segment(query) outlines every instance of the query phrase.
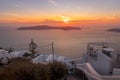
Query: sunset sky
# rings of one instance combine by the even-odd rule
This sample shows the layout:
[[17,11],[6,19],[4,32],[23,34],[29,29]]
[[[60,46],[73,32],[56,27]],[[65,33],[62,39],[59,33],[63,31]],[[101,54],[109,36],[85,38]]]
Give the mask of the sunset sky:
[[0,23],[1,25],[18,24],[39,24],[56,25],[73,25],[77,24],[84,25],[89,24],[87,25],[96,24],[98,25],[107,23],[108,24],[119,24],[120,18],[120,0],[0,0]]

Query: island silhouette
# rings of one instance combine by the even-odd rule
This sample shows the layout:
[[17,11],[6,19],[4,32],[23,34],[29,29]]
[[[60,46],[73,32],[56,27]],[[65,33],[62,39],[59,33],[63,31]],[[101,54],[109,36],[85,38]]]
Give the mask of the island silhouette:
[[35,26],[31,26],[21,27],[16,30],[81,30],[81,28],[80,27],[66,26],[56,26],[42,25],[39,25]]
[[116,32],[120,32],[120,28],[110,28],[112,29],[108,29],[107,31]]

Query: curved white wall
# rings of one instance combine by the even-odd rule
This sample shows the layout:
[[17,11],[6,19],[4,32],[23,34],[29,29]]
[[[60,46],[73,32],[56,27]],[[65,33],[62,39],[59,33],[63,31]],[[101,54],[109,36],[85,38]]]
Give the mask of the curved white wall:
[[91,64],[92,66],[99,74],[104,75],[109,75],[109,74],[112,70],[112,60],[108,57],[105,55],[101,53],[98,53],[97,56],[97,60],[94,59],[90,56],[86,54],[86,58],[87,62]]

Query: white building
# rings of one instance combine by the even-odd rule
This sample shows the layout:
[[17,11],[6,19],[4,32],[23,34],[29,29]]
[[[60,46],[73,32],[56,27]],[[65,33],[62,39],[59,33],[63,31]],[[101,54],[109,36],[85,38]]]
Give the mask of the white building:
[[109,45],[106,43],[89,43],[87,49],[87,54],[85,54],[83,55],[81,60],[79,61],[81,62],[77,61],[77,68],[83,71],[87,76],[89,80],[120,80],[120,64],[117,64],[120,62],[118,61],[120,57],[117,56],[120,55],[113,52],[115,51],[111,48],[107,46]]

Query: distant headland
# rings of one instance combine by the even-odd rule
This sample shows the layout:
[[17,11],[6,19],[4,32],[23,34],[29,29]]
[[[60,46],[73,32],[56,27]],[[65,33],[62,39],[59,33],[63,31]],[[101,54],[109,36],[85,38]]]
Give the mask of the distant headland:
[[109,29],[106,31],[116,32],[120,32],[120,28],[111,28],[113,29]]
[[21,27],[16,30],[80,30],[82,29],[78,27],[68,26],[54,26],[42,25],[39,25],[35,26],[31,26]]

